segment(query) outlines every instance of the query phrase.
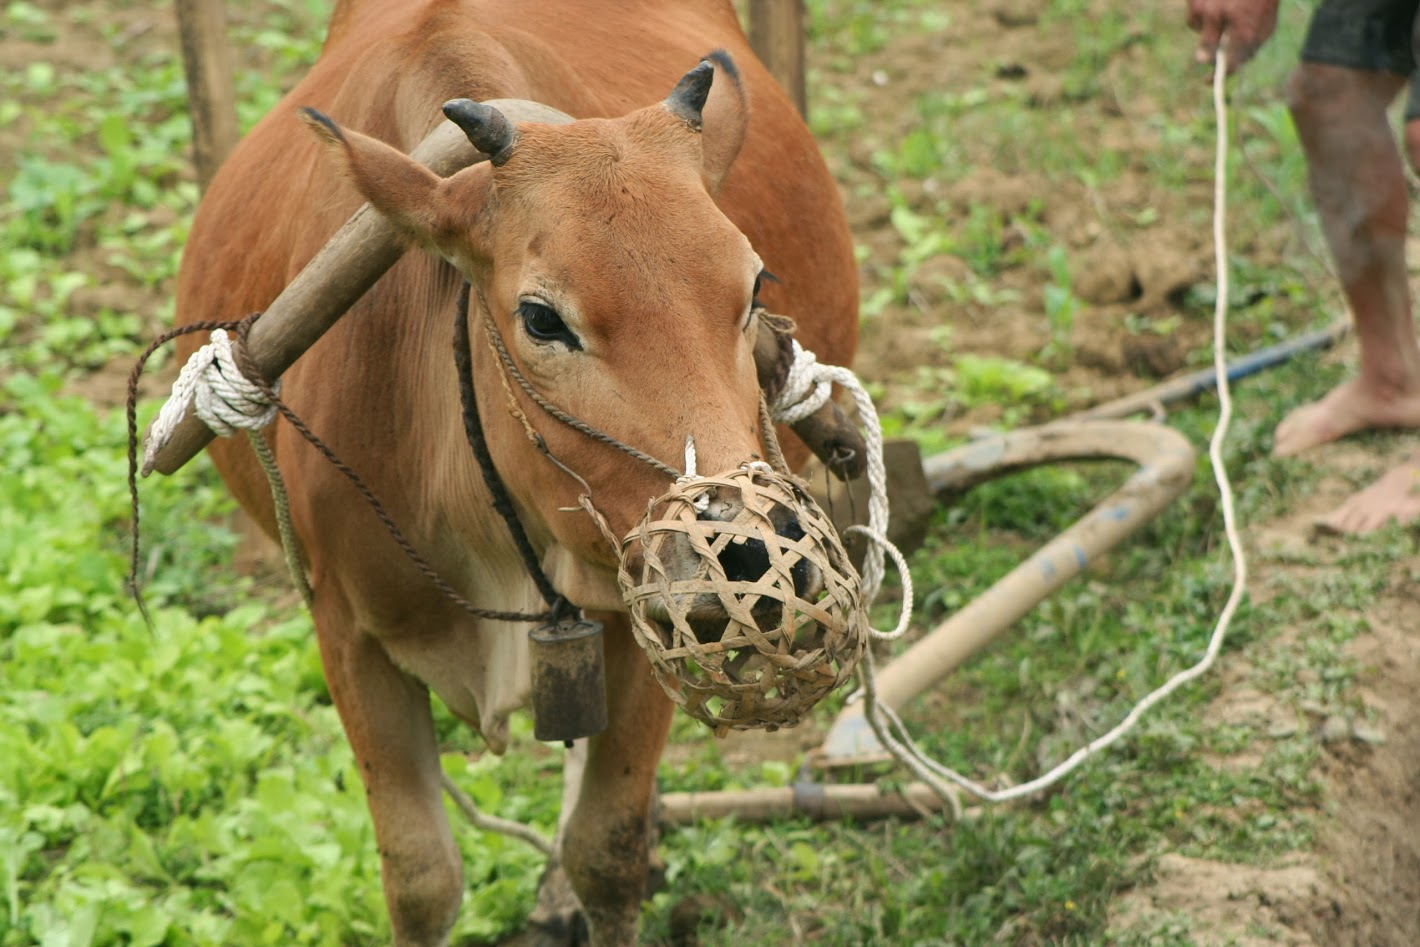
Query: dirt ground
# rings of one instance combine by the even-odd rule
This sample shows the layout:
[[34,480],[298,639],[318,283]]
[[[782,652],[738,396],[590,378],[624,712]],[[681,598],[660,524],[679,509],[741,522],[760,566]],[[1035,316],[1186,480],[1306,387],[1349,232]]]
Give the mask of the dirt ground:
[[[1420,771],[1420,641],[1414,636],[1420,605],[1403,593],[1414,585],[1410,563],[1396,562],[1390,592],[1374,603],[1351,652],[1362,668],[1363,700],[1373,719],[1326,742],[1324,774],[1330,808],[1317,846],[1279,866],[1233,865],[1169,854],[1161,860],[1155,881],[1120,898],[1114,915],[1120,928],[1155,914],[1189,913],[1204,943],[1316,945],[1407,945],[1420,940],[1420,798],[1415,777]],[[1175,312],[1181,292],[1211,277],[1211,235],[1187,211],[1208,202],[1206,179],[1175,193],[1156,188],[1142,162],[1104,189],[1035,179],[984,164],[957,180],[904,181],[901,186],[921,215],[962,214],[969,202],[995,209],[1005,250],[1026,238],[1020,220],[1046,229],[1071,249],[1075,291],[1087,304],[1070,335],[1075,358],[1062,375],[1072,407],[1137,390],[1185,367],[1185,354],[1203,344],[1209,330],[1203,320],[1188,321],[1149,347],[1120,328],[1126,312],[1163,317]],[[1070,36],[1035,28],[1042,3],[1020,0],[976,4],[953,0],[942,5],[952,18],[950,31],[904,31],[884,49],[861,58],[852,77],[864,90],[865,127],[824,145],[844,188],[857,239],[865,249],[865,294],[875,289],[875,270],[892,264],[903,247],[886,198],[872,187],[873,150],[914,127],[913,97],[926,90],[980,84],[984,62],[996,62],[991,82],[1023,84],[1029,98],[1048,105],[1064,95],[1057,71],[1070,55]],[[951,325],[952,350],[1032,359],[1049,337],[1037,306],[1044,275],[1037,266],[1008,267],[995,285],[1018,299],[989,306],[948,300],[942,280],[962,277],[966,261],[939,254],[912,275],[910,305],[889,307],[865,323],[858,370],[883,386],[888,404],[902,396],[899,384],[925,365],[944,364],[945,349],[930,340],[943,324]],[[1322,452],[1317,462],[1330,473],[1322,487],[1281,520],[1247,527],[1256,560],[1254,596],[1285,594],[1288,571],[1325,570],[1341,554],[1342,541],[1316,537],[1311,523],[1386,461],[1371,451],[1342,445]],[[1284,699],[1249,688],[1246,659],[1234,653],[1218,671],[1229,683],[1209,711],[1220,720],[1267,721],[1276,733],[1312,726],[1326,737],[1338,724],[1295,713]],[[1158,124],[1141,120],[1155,104],[1114,95],[1087,110],[1099,141],[1142,153],[1160,147]],[[42,50],[75,70],[125,54],[81,29]],[[114,12],[133,21],[132,43],[147,49],[176,39],[171,12],[127,7]],[[148,313],[171,286],[148,291],[120,272],[102,274],[106,305],[125,292],[133,308]],[[1141,241],[1124,242],[1110,221],[1153,207],[1165,221]],[[77,389],[101,402],[118,403],[126,365],[76,383]],[[795,733],[745,750],[756,755],[791,755],[804,747],[805,735]],[[1107,69],[1120,83],[1145,65],[1127,44]],[[39,52],[8,37],[0,48],[0,62],[22,65]],[[1296,234],[1280,231],[1270,245],[1239,249],[1270,254],[1296,251]],[[989,409],[951,419],[954,431],[992,420]],[[1208,146],[1198,145],[1197,164],[1207,165]]]
[[[1125,894],[1112,912],[1111,929],[1123,931],[1169,915],[1191,916],[1190,937],[1202,945],[1409,945],[1420,942],[1420,705],[1420,641],[1413,632],[1420,620],[1411,562],[1395,562],[1384,595],[1373,604],[1347,654],[1358,664],[1366,723],[1318,717],[1283,694],[1268,694],[1251,687],[1251,656],[1228,653],[1213,672],[1228,682],[1207,712],[1215,720],[1263,726],[1277,738],[1310,727],[1324,743],[1325,812],[1315,848],[1276,865],[1231,864],[1173,854],[1162,856],[1151,883]],[[1167,319],[1189,287],[1214,279],[1209,222],[1189,210],[1211,206],[1211,173],[1180,190],[1158,187],[1142,162],[1098,189],[1007,174],[986,160],[960,180],[906,182],[915,209],[925,214],[961,214],[968,201],[997,209],[1003,242],[1023,239],[1014,222],[1029,215],[1070,248],[1075,291],[1087,304],[1071,335],[1075,358],[1062,379],[1073,404],[1103,401],[1146,386],[1184,367],[1185,353],[1208,346],[1208,319],[1184,319],[1177,333],[1146,348],[1122,327],[1126,312]],[[1062,95],[1056,67],[1067,59],[1072,39],[1032,28],[1045,5],[1031,0],[1003,0],[985,4],[948,3],[951,32],[903,36],[857,66],[858,81],[883,89],[865,110],[871,117],[861,145],[825,151],[850,190],[849,211],[859,242],[868,248],[865,297],[875,289],[871,266],[890,262],[902,247],[881,194],[852,191],[880,138],[906,134],[919,120],[910,103],[933,88],[980,85],[985,63],[995,63],[995,83],[1025,82],[1030,99],[1048,103]],[[924,263],[912,280],[911,303],[865,322],[858,372],[885,383],[888,400],[896,396],[893,379],[906,379],[942,348],[930,341],[944,319],[950,323],[952,348],[1030,360],[1047,339],[1038,305],[953,305],[941,295],[939,277],[962,279],[968,264],[945,255]],[[1245,541],[1253,558],[1253,599],[1296,593],[1299,581],[1337,567],[1346,541],[1318,534],[1314,521],[1402,456],[1409,447],[1400,437],[1385,450],[1332,444],[1312,459],[1325,474],[1321,487],[1277,521],[1247,524]],[[1128,45],[1106,65],[1108,100],[1075,105],[1102,144],[1143,153],[1160,146],[1156,126],[1144,120],[1157,105],[1145,97],[1117,95],[1146,65]],[[1317,254],[1317,244],[1292,223],[1233,250],[1275,260],[1284,254]],[[1110,220],[1153,206],[1164,222],[1142,240],[1122,241]],[[998,285],[1024,301],[1040,299],[1042,272],[1025,266],[1007,269]],[[1300,646],[1308,630],[1299,626],[1267,644],[1274,651]],[[992,418],[969,412],[950,422],[955,433]],[[1205,141],[1188,157],[1199,169],[1212,167]],[[1328,357],[1354,365],[1354,342]],[[1219,758],[1220,768],[1248,761]]]
[[[1153,884],[1130,892],[1115,905],[1114,925],[1122,929],[1158,916],[1182,912],[1192,917],[1199,944],[1274,945],[1406,945],[1415,943],[1420,926],[1420,794],[1415,776],[1420,772],[1420,706],[1414,698],[1420,686],[1420,643],[1413,634],[1420,611],[1409,590],[1414,588],[1413,563],[1393,563],[1386,593],[1367,610],[1364,630],[1347,646],[1347,656],[1363,669],[1358,681],[1364,712],[1354,719],[1318,714],[1283,693],[1263,693],[1247,684],[1256,655],[1228,654],[1218,670],[1226,684],[1207,712],[1214,721],[1251,726],[1279,739],[1308,727],[1325,745],[1321,769],[1326,807],[1315,847],[1272,866],[1231,864],[1170,854],[1160,859]],[[1401,445],[1382,453],[1339,444],[1323,458],[1328,474],[1321,487],[1284,517],[1249,528],[1255,600],[1296,593],[1297,581],[1336,567],[1346,541],[1317,534],[1312,524],[1386,463],[1402,457]],[[1307,628],[1289,628],[1265,646],[1270,652],[1302,647]],[[1222,757],[1220,768],[1246,761]]]
[[[1044,233],[1069,251],[1072,290],[1085,305],[1069,335],[1073,357],[1058,372],[1058,381],[1073,404],[1099,403],[1183,368],[1185,356],[1207,339],[1207,324],[1184,322],[1174,334],[1144,339],[1122,330],[1125,314],[1168,315],[1187,289],[1212,277],[1212,245],[1208,228],[1186,223],[1193,208],[1206,207],[1211,198],[1205,181],[1181,193],[1168,195],[1151,179],[1146,161],[1136,161],[1105,187],[1047,178],[1019,167],[1028,160],[1007,147],[1003,155],[962,143],[968,165],[958,177],[900,178],[896,183],[912,210],[929,218],[962,220],[975,209],[990,208],[1001,257],[1024,256],[1033,234]],[[1044,1],[1005,0],[988,4],[946,3],[949,30],[895,35],[886,48],[859,61],[854,73],[858,88],[865,90],[863,127],[826,143],[826,157],[848,189],[847,211],[859,243],[865,250],[865,298],[877,288],[874,271],[892,265],[904,248],[874,166],[874,153],[893,146],[923,123],[914,100],[930,92],[1020,96],[1036,109],[1070,108],[1074,126],[1061,134],[1093,136],[1107,148],[1146,156],[1161,145],[1149,120],[1156,103],[1119,95],[1117,86],[1148,67],[1142,50],[1126,45],[1107,67],[1107,102],[1067,102],[1060,73],[1074,51],[1073,37],[1038,27]],[[983,352],[1032,363],[1050,336],[1039,306],[1044,278],[1039,265],[1008,265],[991,282],[991,301],[954,299],[949,285],[971,282],[971,263],[958,254],[935,254],[908,276],[909,305],[889,305],[879,317],[865,320],[857,366],[861,374],[884,383],[890,405],[897,389],[892,380],[911,377],[924,364],[940,364],[949,351],[934,338],[944,324],[950,326],[950,352]],[[1118,223],[1130,215],[1156,211],[1165,222],[1126,239]],[[993,419],[989,411],[957,419],[953,433]],[[1199,167],[1207,165],[1208,149],[1198,146]]]

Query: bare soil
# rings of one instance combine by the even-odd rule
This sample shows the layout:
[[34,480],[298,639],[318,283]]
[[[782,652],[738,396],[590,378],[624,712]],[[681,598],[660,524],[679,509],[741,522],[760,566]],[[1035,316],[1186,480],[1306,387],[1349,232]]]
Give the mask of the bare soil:
[[[915,267],[909,277],[909,300],[865,321],[857,365],[861,373],[884,383],[889,406],[899,394],[896,379],[910,379],[923,364],[944,365],[949,354],[979,352],[1032,362],[1052,336],[1040,300],[1048,278],[1041,255],[1029,253],[1031,237],[1043,233],[1068,251],[1072,292],[1085,304],[1068,336],[1073,358],[1058,369],[1058,382],[1075,407],[1108,400],[1183,368],[1185,356],[1207,341],[1207,323],[1187,320],[1167,336],[1140,337],[1124,329],[1124,315],[1168,317],[1190,288],[1213,279],[1210,229],[1192,223],[1211,202],[1210,186],[1202,177],[1173,193],[1153,180],[1149,155],[1161,147],[1155,100],[1118,91],[1158,72],[1141,47],[1127,43],[1108,64],[1100,98],[1082,100],[1066,90],[1060,73],[1075,55],[1075,36],[1040,22],[1048,5],[1042,0],[1003,0],[984,4],[953,2],[940,5],[950,24],[944,32],[905,32],[876,53],[856,59],[849,85],[863,91],[863,126],[826,142],[825,152],[846,190],[848,212],[859,243],[867,252],[863,273],[865,298],[880,286],[880,272],[895,265],[905,245],[890,219],[891,204],[874,169],[874,153],[892,149],[923,122],[915,103],[921,94],[983,94],[992,98],[1022,99],[1041,115],[1068,114],[1059,135],[1130,156],[1117,180],[1095,186],[1029,169],[1031,143],[999,134],[956,142],[967,168],[950,181],[941,175],[895,181],[913,211],[930,218],[959,222],[976,212],[987,218],[983,226],[1000,234],[994,252],[1010,262],[989,279],[994,296],[989,303],[954,299],[948,287],[971,282],[973,264],[957,254],[938,254]],[[950,420],[954,434],[991,419],[989,409]],[[818,51],[826,62],[816,78],[840,83],[830,51]],[[1159,222],[1141,233],[1124,224],[1138,214],[1156,215]],[[1200,168],[1209,166],[1207,147],[1201,143],[1196,150]],[[950,351],[938,340],[942,326],[949,326]]]
[[[1320,771],[1326,803],[1313,850],[1294,854],[1275,865],[1233,864],[1166,853],[1155,867],[1153,883],[1130,892],[1116,902],[1113,927],[1131,930],[1180,912],[1192,919],[1192,933],[1199,945],[1304,945],[1310,947],[1414,944],[1420,928],[1420,795],[1415,778],[1420,771],[1420,641],[1414,632],[1420,609],[1414,599],[1413,562],[1394,562],[1385,593],[1365,611],[1365,630],[1346,646],[1346,657],[1359,666],[1359,711],[1353,715],[1325,715],[1287,691],[1263,693],[1250,683],[1256,665],[1283,651],[1302,648],[1312,628],[1293,626],[1261,645],[1262,653],[1229,655],[1219,672],[1227,683],[1208,711],[1211,720],[1251,727],[1281,740],[1306,727],[1324,746]],[[1343,553],[1345,540],[1319,534],[1314,522],[1387,463],[1400,460],[1399,450],[1377,452],[1336,444],[1322,456],[1328,475],[1313,495],[1297,498],[1296,509],[1281,518],[1251,527],[1249,545],[1254,565],[1254,598],[1263,600],[1321,586]],[[1256,748],[1241,756],[1218,759],[1219,767],[1258,763]]]

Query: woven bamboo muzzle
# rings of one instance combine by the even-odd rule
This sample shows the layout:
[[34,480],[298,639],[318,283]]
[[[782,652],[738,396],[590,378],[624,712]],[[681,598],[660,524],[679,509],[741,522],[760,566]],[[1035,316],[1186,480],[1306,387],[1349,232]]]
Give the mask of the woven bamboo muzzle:
[[[859,594],[860,579],[827,517],[797,480],[755,463],[724,475],[687,479],[650,505],[646,516],[622,541],[620,580],[636,640],[649,657],[655,675],[673,701],[721,735],[729,730],[792,726],[854,671],[866,644],[868,627]],[[732,519],[706,518],[711,507],[732,512]],[[760,564],[745,570],[744,561]]]

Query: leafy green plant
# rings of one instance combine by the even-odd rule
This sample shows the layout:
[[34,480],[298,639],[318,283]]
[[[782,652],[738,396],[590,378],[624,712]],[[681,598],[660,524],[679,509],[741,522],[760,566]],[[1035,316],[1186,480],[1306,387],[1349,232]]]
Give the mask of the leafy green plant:
[[1054,378],[1048,371],[1006,358],[971,354],[962,354],[954,359],[959,397],[968,404],[987,402],[1021,402],[1040,398],[1050,392],[1054,385]]
[[17,216],[12,218],[7,230],[10,240],[19,245],[45,251],[63,251],[69,249],[74,240],[79,222],[94,211],[84,199],[88,189],[82,169],[74,165],[22,157],[8,188],[9,204]]
[[0,22],[0,36],[13,33],[28,42],[45,43],[54,41],[58,35],[49,12],[25,0],[13,0],[5,6]]
[[1066,250],[1063,246],[1056,245],[1051,247],[1046,256],[1046,265],[1051,277],[1043,288],[1042,295],[1049,336],[1049,340],[1040,353],[1042,360],[1049,364],[1056,364],[1068,360],[1072,351],[1071,336],[1077,314],[1083,305],[1073,292],[1073,282]]
[[981,203],[973,203],[968,206],[966,219],[963,223],[959,243],[960,251],[975,273],[984,277],[995,275],[1005,262],[1004,249],[1004,223],[1001,213],[995,208]]

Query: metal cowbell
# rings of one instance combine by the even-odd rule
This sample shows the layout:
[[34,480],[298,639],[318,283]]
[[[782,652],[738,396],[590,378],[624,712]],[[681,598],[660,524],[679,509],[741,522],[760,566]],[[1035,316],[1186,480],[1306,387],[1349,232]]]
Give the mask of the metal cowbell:
[[538,625],[529,632],[529,639],[535,738],[540,741],[570,741],[599,734],[607,727],[606,689],[602,622],[565,619]]

